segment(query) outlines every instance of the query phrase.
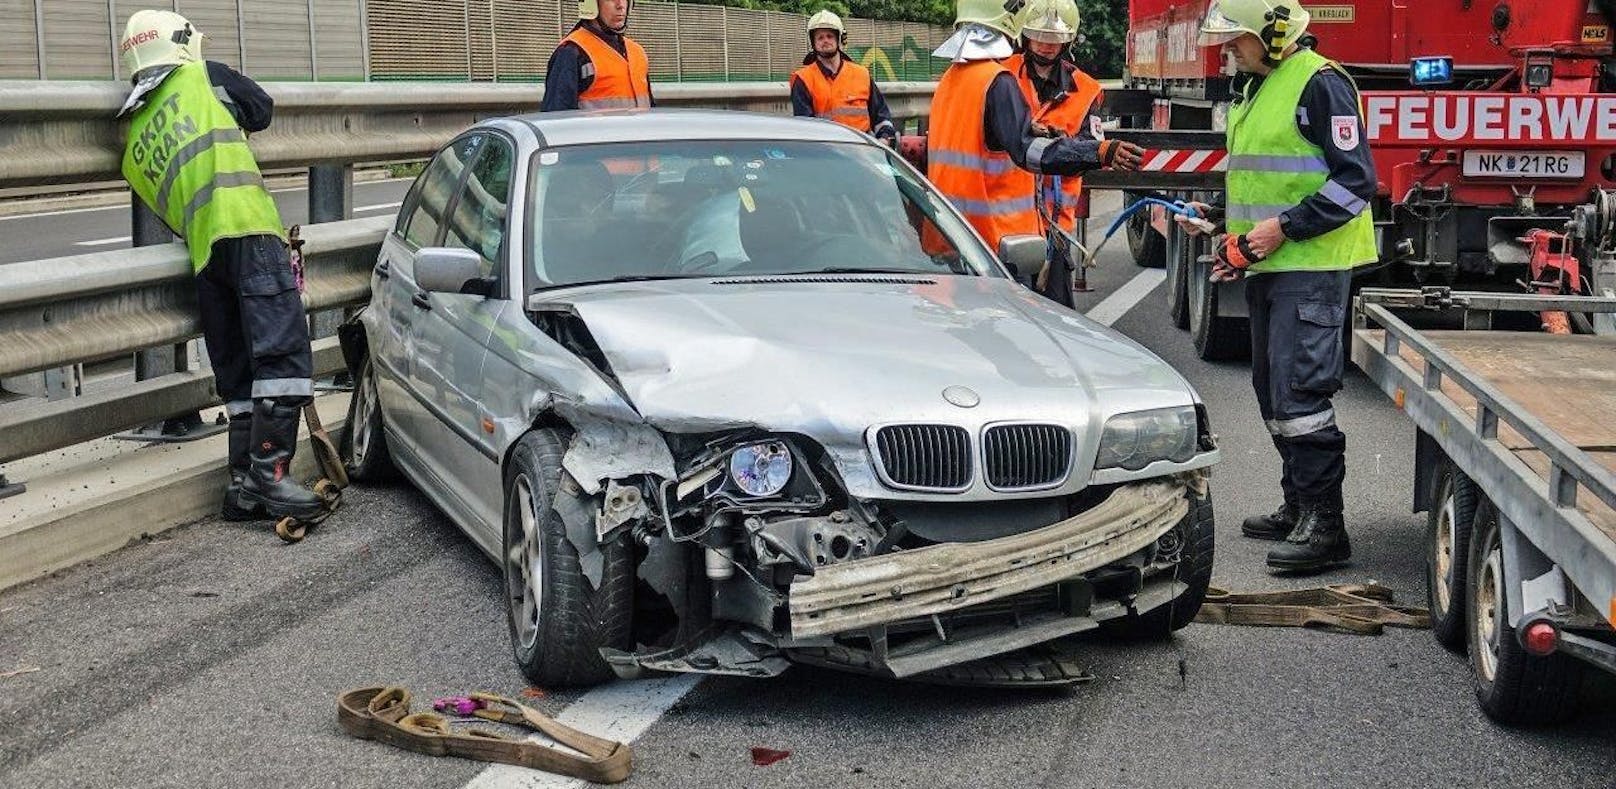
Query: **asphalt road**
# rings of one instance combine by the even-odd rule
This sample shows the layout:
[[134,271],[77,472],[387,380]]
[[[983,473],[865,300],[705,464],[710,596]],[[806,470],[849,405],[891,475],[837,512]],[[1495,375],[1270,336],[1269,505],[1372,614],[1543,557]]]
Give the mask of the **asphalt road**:
[[[284,546],[262,527],[202,521],[22,588],[0,593],[0,672],[37,665],[39,671],[0,678],[0,787],[257,786],[425,787],[570,785],[453,759],[435,759],[347,738],[334,723],[334,696],[346,688],[395,682],[416,690],[418,701],[479,688],[519,695],[526,686],[509,655],[496,569],[411,487],[352,488],[348,506],[300,546]],[[1513,732],[1488,722],[1473,704],[1466,663],[1416,630],[1366,637],[1296,630],[1191,625],[1166,644],[1118,644],[1086,639],[1082,653],[1095,681],[1056,693],[936,688],[799,668],[771,681],[704,679],[648,727],[635,743],[635,787],[978,787],[1612,786],[1616,773],[1616,705],[1608,685],[1590,688],[1597,712],[1558,730]],[[1213,479],[1219,541],[1215,583],[1241,591],[1377,579],[1409,602],[1423,603],[1421,516],[1408,514],[1413,428],[1364,378],[1354,377],[1337,403],[1349,444],[1348,510],[1356,554],[1353,565],[1315,580],[1273,578],[1261,566],[1266,546],[1239,538],[1238,520],[1276,504],[1278,463],[1251,402],[1244,365],[1209,365],[1193,358],[1187,336],[1165,320],[1159,286],[1114,325],[1179,367],[1204,395],[1225,453]],[[579,700],[578,692],[552,692],[533,702],[550,712],[625,727],[632,713]],[[1106,254],[1083,306],[1089,309],[1139,274],[1117,245]],[[753,766],[753,745],[792,752],[771,766]]]
[[[0,265],[17,262],[128,248],[130,244],[130,209],[126,204],[102,208],[78,209],[0,217]],[[355,184],[353,190],[353,213],[356,218],[395,214],[413,179],[389,179]],[[307,223],[308,196],[306,188],[275,189],[273,193],[283,221],[288,226]]]

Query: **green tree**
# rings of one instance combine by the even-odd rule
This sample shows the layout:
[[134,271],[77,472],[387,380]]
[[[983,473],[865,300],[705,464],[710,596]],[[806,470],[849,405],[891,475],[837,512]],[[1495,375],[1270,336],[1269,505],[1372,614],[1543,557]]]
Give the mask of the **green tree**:
[[1081,13],[1082,40],[1073,47],[1073,59],[1081,68],[1098,78],[1107,79],[1124,75],[1128,18],[1126,4],[1118,0],[1076,0]]

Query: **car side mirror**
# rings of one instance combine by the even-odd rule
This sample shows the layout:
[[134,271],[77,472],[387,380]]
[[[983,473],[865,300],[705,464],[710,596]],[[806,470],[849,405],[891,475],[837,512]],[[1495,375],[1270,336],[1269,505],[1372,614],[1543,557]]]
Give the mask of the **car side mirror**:
[[425,247],[416,252],[414,271],[417,284],[423,291],[460,294],[489,295],[491,282],[482,276],[482,257],[470,249],[445,247]]
[[1015,279],[1025,283],[1041,269],[1046,261],[1047,242],[1044,237],[1036,235],[1012,235],[1001,238],[999,246],[999,258]]

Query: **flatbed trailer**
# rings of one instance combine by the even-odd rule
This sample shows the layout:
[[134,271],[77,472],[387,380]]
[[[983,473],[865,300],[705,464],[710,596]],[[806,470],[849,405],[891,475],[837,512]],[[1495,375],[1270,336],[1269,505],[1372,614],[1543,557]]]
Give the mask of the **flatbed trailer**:
[[[1469,655],[1478,702],[1490,717],[1509,724],[1551,723],[1575,715],[1589,666],[1616,674],[1616,336],[1556,335],[1492,330],[1492,318],[1499,312],[1616,314],[1616,298],[1456,292],[1442,286],[1415,290],[1364,289],[1355,297],[1351,358],[1417,426],[1413,511],[1427,513],[1427,580],[1434,634],[1444,645]],[[1415,328],[1413,324],[1457,325],[1454,329]]]

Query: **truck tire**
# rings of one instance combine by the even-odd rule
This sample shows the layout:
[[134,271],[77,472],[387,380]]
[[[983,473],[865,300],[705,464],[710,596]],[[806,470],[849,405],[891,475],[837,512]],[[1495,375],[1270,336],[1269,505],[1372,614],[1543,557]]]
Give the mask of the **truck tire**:
[[379,482],[397,479],[398,473],[391,460],[384,428],[374,369],[370,355],[366,355],[357,372],[345,427],[340,438],[338,449],[350,478],[362,482]]
[[565,441],[554,429],[535,429],[518,440],[506,469],[502,559],[508,626],[516,662],[529,681],[543,688],[599,684],[616,676],[599,652],[600,648],[630,649],[634,573],[631,552],[625,538],[598,546],[605,557],[600,587],[593,587],[582,570],[578,554],[552,504],[560,484]]
[[1189,272],[1192,268],[1200,244],[1175,226],[1167,242],[1166,296],[1170,320],[1177,329],[1189,329],[1188,282]]
[[[1156,232],[1150,223],[1150,212],[1142,210],[1129,218],[1125,228],[1130,251],[1137,265],[1148,268],[1163,268],[1166,264],[1166,243],[1162,235]],[[1139,196],[1132,193],[1125,193],[1125,207],[1138,200]]]
[[1493,720],[1508,725],[1545,725],[1564,721],[1576,714],[1583,675],[1583,664],[1561,653],[1538,657],[1524,652],[1510,623],[1507,590],[1513,568],[1505,568],[1498,513],[1492,503],[1483,497],[1478,501],[1473,522],[1468,572],[1467,619],[1474,692],[1483,711]]
[[1134,640],[1155,640],[1167,638],[1193,621],[1203,604],[1210,584],[1215,553],[1215,536],[1213,504],[1209,495],[1203,498],[1191,498],[1189,511],[1179,525],[1181,558],[1175,572],[1178,580],[1188,586],[1188,590],[1173,601],[1145,613],[1112,620],[1105,625],[1106,632],[1119,638]]
[[1470,539],[1478,492],[1475,485],[1450,459],[1441,458],[1434,469],[1429,503],[1426,546],[1428,603],[1433,636],[1438,643],[1453,651],[1462,652],[1465,647],[1466,625],[1465,600]]
[[1210,273],[1208,266],[1197,263],[1187,270],[1188,326],[1198,358],[1207,361],[1230,361],[1248,358],[1250,353],[1249,320],[1218,316],[1219,287],[1207,280]]

